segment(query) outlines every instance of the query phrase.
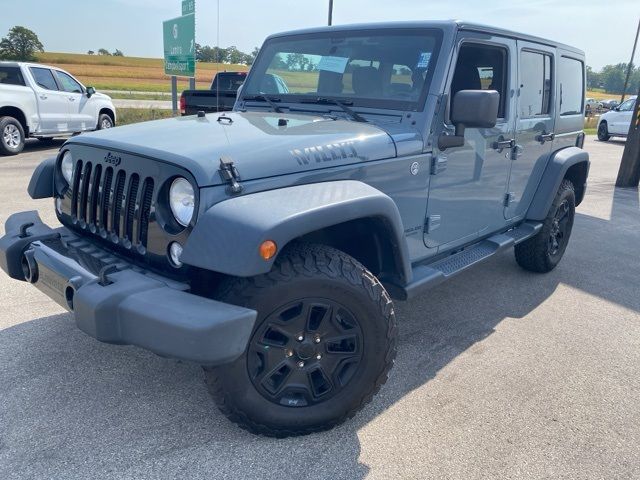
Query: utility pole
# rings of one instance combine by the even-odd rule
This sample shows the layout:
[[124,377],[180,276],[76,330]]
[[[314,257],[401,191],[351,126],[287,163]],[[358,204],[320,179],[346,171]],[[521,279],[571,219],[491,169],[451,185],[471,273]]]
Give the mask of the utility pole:
[[640,19],[639,19],[633,48],[630,61],[627,67],[627,71],[624,86],[620,103],[624,102],[625,95],[632,67],[639,35],[640,33]]
[[[638,188],[640,181],[640,87],[639,87],[630,124],[620,165],[616,182],[616,187]],[[628,69],[622,96],[623,101],[629,76],[633,62],[640,31],[640,19],[639,21],[631,57]]]
[[631,121],[619,170],[616,182],[617,187],[637,188],[640,182],[640,89],[639,89],[634,108],[634,112]]
[[331,26],[332,24],[333,5],[333,0],[329,0],[329,4],[328,19],[328,26]]

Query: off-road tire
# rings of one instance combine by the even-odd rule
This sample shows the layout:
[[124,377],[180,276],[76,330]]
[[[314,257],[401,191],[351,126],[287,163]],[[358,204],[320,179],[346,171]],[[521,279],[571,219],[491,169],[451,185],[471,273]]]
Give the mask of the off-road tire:
[[253,336],[270,314],[282,306],[306,298],[325,298],[347,306],[358,320],[362,334],[362,358],[354,375],[338,393],[324,401],[302,407],[290,407],[275,403],[260,393],[250,378],[247,352],[234,362],[225,366],[204,368],[208,389],[223,414],[243,428],[257,434],[278,437],[303,435],[329,429],[352,417],[368,403],[386,381],[396,355],[397,329],[392,300],[377,278],[355,259],[336,249],[322,245],[298,243],[287,247],[279,257],[269,273],[251,278],[235,278],[222,285],[216,296],[219,300],[255,309],[258,313]]
[[607,121],[602,121],[599,125],[597,131],[597,137],[599,141],[608,141],[611,137],[611,136],[608,131],[608,126],[606,122]]
[[[515,246],[515,257],[517,262],[523,269],[534,272],[545,273],[554,269],[560,261],[567,247],[571,233],[575,214],[575,195],[573,183],[565,179],[561,184],[541,229],[535,236]],[[551,238],[554,231],[554,224],[561,213],[558,209],[566,205],[567,222],[562,237],[562,241],[554,254]]]
[[[25,141],[25,133],[21,123],[13,117],[5,116],[0,118],[0,155],[15,155],[20,153],[24,149]],[[11,142],[14,143],[17,135],[17,141],[16,145],[8,143],[5,137],[5,132],[8,136],[11,133]],[[11,132],[7,132],[8,127],[11,131]]]

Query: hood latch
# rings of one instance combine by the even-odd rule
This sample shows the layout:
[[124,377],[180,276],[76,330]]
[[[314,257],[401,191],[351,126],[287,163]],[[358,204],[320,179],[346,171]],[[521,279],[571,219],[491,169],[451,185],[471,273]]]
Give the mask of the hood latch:
[[223,156],[220,159],[220,166],[219,170],[222,180],[230,184],[229,188],[232,194],[237,194],[241,192],[243,188],[239,182],[240,180],[240,176],[232,160],[229,157]]

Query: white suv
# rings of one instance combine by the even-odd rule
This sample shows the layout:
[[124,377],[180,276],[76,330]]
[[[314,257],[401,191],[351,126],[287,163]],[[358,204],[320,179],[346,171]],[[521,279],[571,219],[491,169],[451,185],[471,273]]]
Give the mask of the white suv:
[[621,104],[613,109],[601,115],[598,122],[597,131],[597,136],[600,141],[608,141],[611,136],[621,136],[626,137],[629,130],[635,104],[636,95],[626,100]]
[[85,131],[109,128],[116,124],[116,111],[110,97],[96,92],[93,87],[85,87],[69,73],[60,69],[44,65],[18,62],[0,62],[0,154],[13,155],[22,151],[26,138],[34,137],[45,141],[58,136],[65,136]]

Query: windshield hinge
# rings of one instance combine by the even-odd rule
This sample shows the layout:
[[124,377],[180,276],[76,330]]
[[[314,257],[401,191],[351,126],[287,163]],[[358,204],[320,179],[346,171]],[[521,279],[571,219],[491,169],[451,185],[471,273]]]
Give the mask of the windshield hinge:
[[232,194],[236,194],[241,192],[243,188],[239,182],[240,180],[240,176],[232,160],[229,157],[223,156],[220,159],[220,166],[219,170],[222,180],[230,184],[229,189]]

